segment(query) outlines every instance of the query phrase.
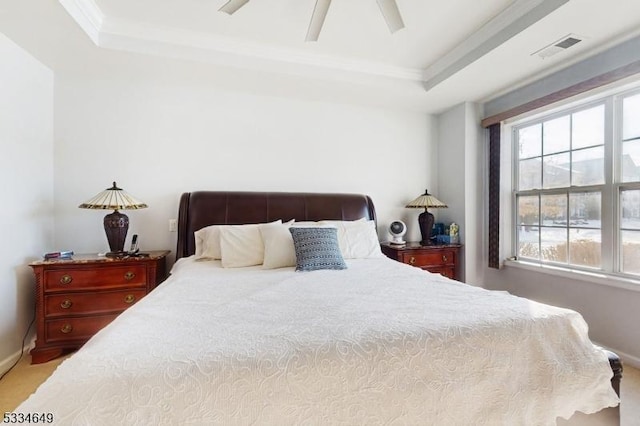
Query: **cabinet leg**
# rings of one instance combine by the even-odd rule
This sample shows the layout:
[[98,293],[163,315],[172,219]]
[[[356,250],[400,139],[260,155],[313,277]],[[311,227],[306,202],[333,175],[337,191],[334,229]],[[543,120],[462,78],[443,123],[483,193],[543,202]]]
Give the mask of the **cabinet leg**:
[[48,348],[40,349],[36,347],[30,351],[31,358],[31,364],[38,364],[47,362],[68,353],[72,352],[75,349],[69,348]]

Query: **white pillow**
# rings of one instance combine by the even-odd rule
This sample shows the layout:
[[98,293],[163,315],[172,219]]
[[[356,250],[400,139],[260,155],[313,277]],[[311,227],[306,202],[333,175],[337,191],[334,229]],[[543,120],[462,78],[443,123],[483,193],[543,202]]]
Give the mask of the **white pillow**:
[[264,254],[263,269],[273,269],[287,267],[291,267],[296,265],[296,255],[292,236],[289,230],[291,223],[283,224],[264,224],[259,227],[264,245]]
[[195,251],[194,256],[195,254],[196,259],[201,258],[202,254],[204,250],[204,239],[203,234],[204,232],[202,228],[194,233],[195,245]]
[[219,229],[220,238],[221,258],[221,263],[224,268],[232,268],[259,265],[263,263],[264,255],[264,246],[258,225],[228,225]]
[[[194,233],[196,247],[195,252],[195,259],[212,259],[217,260],[222,259],[220,233],[221,229],[232,226],[236,227],[239,226],[259,227],[259,224],[249,224],[247,225],[213,225],[200,229]],[[270,223],[282,223],[281,219]]]
[[316,223],[318,223],[326,225],[330,225],[349,224],[366,222],[370,221],[364,217],[361,218],[356,220],[346,221],[348,220],[323,220],[319,222]]
[[375,226],[375,222],[363,218],[355,221],[322,221],[337,227],[338,242],[344,259],[357,259],[383,257]]
[[195,250],[195,259],[221,259],[220,244],[220,228],[228,225],[213,225],[200,229],[194,233],[196,249]]
[[291,226],[294,227],[315,227],[330,226],[334,226],[331,224],[327,221],[321,222],[323,221],[294,221]]

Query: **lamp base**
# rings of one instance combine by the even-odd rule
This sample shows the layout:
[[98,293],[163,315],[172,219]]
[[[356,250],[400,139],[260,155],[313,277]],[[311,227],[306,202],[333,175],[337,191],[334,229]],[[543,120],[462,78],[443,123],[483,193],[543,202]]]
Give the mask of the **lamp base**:
[[432,245],[431,236],[431,232],[433,227],[434,221],[434,216],[430,213],[429,213],[425,207],[425,211],[419,215],[418,219],[422,240],[420,241],[420,245]]
[[105,257],[112,258],[120,258],[124,257],[128,255],[128,253],[124,251],[121,251],[117,252],[109,252],[105,253]]
[[117,257],[109,255],[112,254],[123,253],[127,233],[129,225],[129,220],[127,216],[116,210],[112,213],[108,214],[104,217],[104,227],[110,249],[110,253],[106,254],[110,257]]

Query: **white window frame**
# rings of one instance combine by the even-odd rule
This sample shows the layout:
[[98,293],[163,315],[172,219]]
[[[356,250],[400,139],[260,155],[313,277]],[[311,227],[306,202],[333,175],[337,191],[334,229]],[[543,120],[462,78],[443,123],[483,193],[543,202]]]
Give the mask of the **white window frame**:
[[[524,117],[518,117],[504,123],[502,134],[502,153],[503,187],[508,185],[509,195],[506,212],[509,216],[502,228],[503,235],[507,236],[503,241],[504,253],[510,255],[505,262],[506,265],[567,277],[575,278],[640,291],[640,276],[621,272],[620,222],[619,197],[621,189],[640,189],[640,182],[627,183],[621,182],[621,174],[620,153],[622,149],[622,101],[624,97],[640,94],[640,80],[622,87],[601,90],[573,101],[547,108]],[[597,269],[568,264],[560,264],[541,260],[517,259],[518,237],[517,198],[518,190],[518,153],[515,133],[517,129],[590,108],[604,103],[605,111],[605,184],[581,187],[569,192],[582,192],[586,189],[601,188],[602,197],[601,202],[601,269]],[[545,190],[531,192],[544,194]]]

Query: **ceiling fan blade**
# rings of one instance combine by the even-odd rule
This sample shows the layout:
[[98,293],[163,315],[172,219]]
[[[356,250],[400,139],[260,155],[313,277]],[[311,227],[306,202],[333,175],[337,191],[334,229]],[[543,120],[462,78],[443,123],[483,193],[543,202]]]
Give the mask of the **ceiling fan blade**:
[[325,19],[331,0],[316,0],[316,2],[313,13],[308,30],[305,41],[317,41]]
[[395,0],[377,0],[380,9],[391,33],[393,33],[400,29],[404,28],[404,23],[401,16]]
[[246,4],[249,0],[230,0],[220,8],[219,11],[224,12],[230,15],[234,13],[240,8]]

